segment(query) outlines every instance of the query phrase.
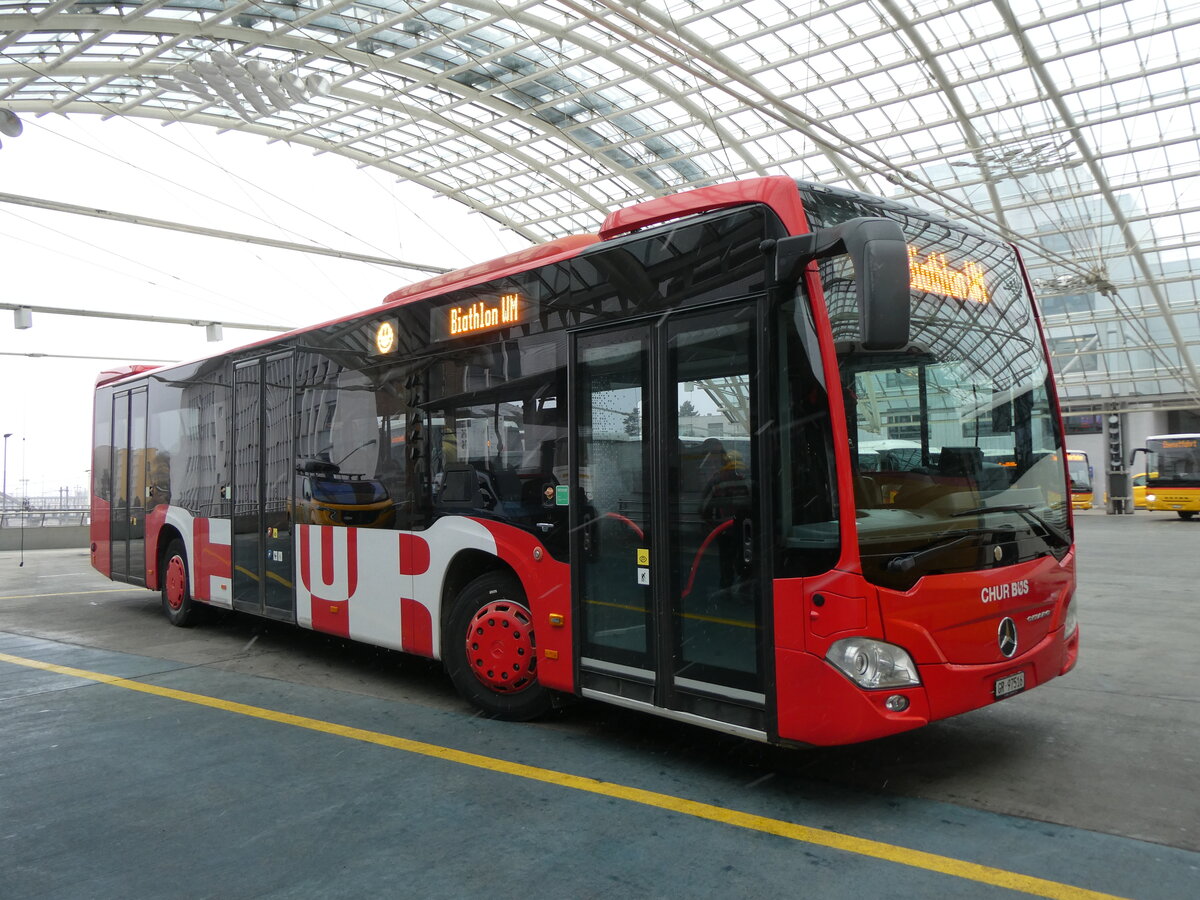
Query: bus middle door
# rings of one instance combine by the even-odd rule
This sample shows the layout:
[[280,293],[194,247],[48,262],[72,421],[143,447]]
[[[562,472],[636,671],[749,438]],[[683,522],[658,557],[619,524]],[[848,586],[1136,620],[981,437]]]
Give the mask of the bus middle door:
[[292,399],[293,395],[293,355],[289,352],[235,364],[233,383],[233,435],[232,522],[233,608],[290,622],[295,620],[292,524],[294,460]]
[[142,387],[116,394],[113,401],[112,430],[114,497],[111,509],[111,578],[142,586],[146,584],[145,536],[150,458],[147,448],[147,388]]

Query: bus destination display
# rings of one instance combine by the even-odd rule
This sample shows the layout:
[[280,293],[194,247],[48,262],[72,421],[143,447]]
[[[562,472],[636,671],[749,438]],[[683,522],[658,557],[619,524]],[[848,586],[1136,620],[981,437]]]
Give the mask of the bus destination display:
[[479,301],[466,306],[452,307],[445,311],[446,319],[446,331],[451,337],[475,333],[509,325],[518,324],[522,321],[521,300],[519,293],[502,294],[494,305]]
[[918,248],[908,245],[911,286],[913,290],[987,304],[990,299],[986,283],[986,274],[984,268],[976,262],[968,261],[959,269],[949,263],[944,253],[930,253],[922,259]]

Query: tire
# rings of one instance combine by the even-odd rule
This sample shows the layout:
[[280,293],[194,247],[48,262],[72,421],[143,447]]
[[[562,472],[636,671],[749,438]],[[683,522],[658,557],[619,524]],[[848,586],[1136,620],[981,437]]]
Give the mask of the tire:
[[510,721],[527,721],[541,716],[552,707],[552,694],[538,683],[536,671],[537,659],[532,620],[523,592],[515,579],[504,573],[492,572],[478,577],[465,586],[454,600],[443,641],[443,658],[446,669],[461,696],[489,716]]
[[1190,520],[1196,515],[1196,511],[1177,511],[1177,515],[1184,520]]
[[191,597],[190,593],[186,550],[182,541],[176,538],[170,542],[163,556],[161,591],[163,611],[171,624],[180,627],[190,627],[199,620],[201,610]]

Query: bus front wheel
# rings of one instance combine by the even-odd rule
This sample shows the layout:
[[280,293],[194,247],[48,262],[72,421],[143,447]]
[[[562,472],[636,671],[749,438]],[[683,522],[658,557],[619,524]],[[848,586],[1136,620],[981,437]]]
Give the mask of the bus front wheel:
[[536,669],[537,660],[533,621],[520,586],[510,575],[493,572],[475,578],[456,597],[449,617],[444,657],[447,670],[456,688],[464,698],[490,716],[506,720],[521,721],[538,718],[551,708],[551,693],[538,683]]
[[163,558],[162,574],[162,606],[168,620],[173,626],[188,627],[196,623],[199,611],[190,594],[186,550],[182,542],[176,539],[169,544]]
[[1196,511],[1177,511],[1177,515],[1184,520],[1190,520],[1196,515]]

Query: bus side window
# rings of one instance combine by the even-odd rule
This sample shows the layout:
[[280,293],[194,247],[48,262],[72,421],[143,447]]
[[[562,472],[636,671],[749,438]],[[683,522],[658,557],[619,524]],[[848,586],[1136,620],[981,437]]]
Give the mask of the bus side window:
[[549,545],[554,544],[560,531],[565,554],[567,506],[558,506],[556,488],[568,481],[565,405],[558,402],[566,390],[565,337],[543,335],[458,349],[439,358],[429,369],[430,467],[434,504],[442,514],[463,512],[473,509],[535,531]]

